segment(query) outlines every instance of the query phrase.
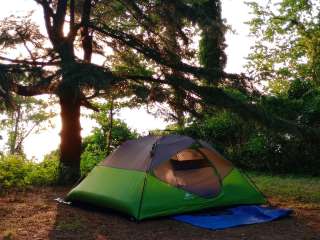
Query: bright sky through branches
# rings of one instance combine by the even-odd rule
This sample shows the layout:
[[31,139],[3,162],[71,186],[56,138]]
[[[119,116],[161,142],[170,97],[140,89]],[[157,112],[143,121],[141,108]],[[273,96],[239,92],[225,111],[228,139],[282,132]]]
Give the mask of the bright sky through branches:
[[[248,37],[249,31],[249,27],[243,23],[249,19],[249,9],[244,3],[244,1],[234,0],[222,0],[223,16],[236,32],[236,34],[229,32],[226,36],[228,48],[226,50],[228,61],[226,71],[237,73],[243,71],[243,66],[246,62],[245,58],[248,54],[252,43]],[[28,157],[34,156],[38,159],[41,159],[43,155],[49,152],[49,151],[57,149],[60,141],[59,133],[61,126],[59,115],[54,120],[56,127],[41,134],[29,136],[25,144],[24,149]],[[124,120],[131,128],[136,130],[141,133],[146,133],[152,129],[162,129],[167,125],[163,119],[158,119],[147,113],[145,109],[124,109],[119,113],[119,118]],[[29,12],[34,11],[33,15],[36,22],[43,25],[43,20],[42,11],[33,0],[9,0],[0,9],[0,18],[2,19],[13,14],[23,16]],[[81,120],[83,130],[82,131],[82,136],[87,136],[90,132],[94,123],[83,117]],[[3,140],[0,140],[0,148],[3,144]],[[260,2],[265,2],[266,1],[260,0]]]

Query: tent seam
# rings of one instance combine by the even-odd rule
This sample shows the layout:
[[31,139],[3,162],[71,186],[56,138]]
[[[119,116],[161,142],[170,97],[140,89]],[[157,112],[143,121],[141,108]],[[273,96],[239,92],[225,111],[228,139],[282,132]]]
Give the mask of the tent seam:
[[142,191],[140,196],[139,207],[137,216],[137,220],[140,220],[141,211],[142,207],[143,199],[145,187],[147,183],[147,180],[148,172],[145,172],[145,174],[143,184]]

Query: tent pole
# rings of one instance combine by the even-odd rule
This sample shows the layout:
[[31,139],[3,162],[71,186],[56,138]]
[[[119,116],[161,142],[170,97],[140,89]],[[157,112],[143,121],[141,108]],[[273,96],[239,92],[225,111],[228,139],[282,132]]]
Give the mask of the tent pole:
[[144,193],[145,188],[147,181],[148,171],[148,169],[145,173],[143,185],[141,194],[140,199],[138,212],[137,219],[139,222],[141,211],[142,205]]
[[249,183],[250,184],[252,185],[254,189],[258,192],[266,199],[269,206],[272,206],[271,202],[270,202],[265,194],[260,190],[256,184],[248,174],[244,171],[238,168],[238,170],[244,177],[245,175],[245,179],[246,177]]
[[204,159],[208,161],[214,170],[215,174],[218,176],[220,185],[222,188],[223,182],[223,181],[220,174],[215,166],[207,157],[201,150],[197,149],[196,150]]

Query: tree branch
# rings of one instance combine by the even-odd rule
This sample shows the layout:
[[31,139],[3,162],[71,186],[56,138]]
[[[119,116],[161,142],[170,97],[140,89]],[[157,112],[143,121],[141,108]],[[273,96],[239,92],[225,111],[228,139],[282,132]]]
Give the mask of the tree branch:
[[32,66],[42,67],[47,66],[58,66],[60,63],[60,61],[43,62],[31,61],[25,60],[13,59],[1,56],[0,55],[0,60],[2,60],[7,61],[12,63],[25,65]]
[[75,4],[74,0],[70,0],[70,4],[69,2],[70,8],[70,16],[69,31],[72,32],[74,31],[75,25]]
[[55,38],[56,36],[58,41],[64,40],[63,39],[64,37],[63,28],[65,20],[67,8],[67,5],[68,1],[66,0],[58,0],[56,13],[55,14],[53,20],[53,30],[55,33]]
[[128,74],[127,78],[132,80],[139,81],[160,82],[173,86],[182,88],[191,93],[196,95],[200,99],[208,106],[214,106],[220,108],[231,110],[246,119],[251,119],[271,129],[285,133],[289,133],[296,136],[299,136],[312,141],[316,141],[316,139],[320,139],[320,130],[317,128],[311,128],[306,126],[302,126],[276,116],[258,106],[254,103],[243,102],[230,96],[221,89],[217,87],[209,86],[200,86],[185,78],[179,77],[167,75],[165,80],[162,80],[147,76],[129,76]]
[[19,95],[26,96],[34,96],[44,94],[54,94],[56,91],[57,87],[55,83],[53,83],[53,79],[57,76],[53,75],[48,77],[42,78],[42,80],[32,85],[27,85],[27,86],[16,83],[13,81],[11,82],[11,86],[10,90],[14,92]]
[[[118,30],[109,27],[101,23],[102,28],[90,23],[89,26],[93,29],[104,35],[111,37],[118,40],[124,44],[135,49],[136,50],[141,53],[146,57],[155,61],[156,63],[161,64],[174,69],[178,69],[183,72],[190,73],[198,77],[207,77],[212,72],[209,72],[205,69],[201,67],[192,66],[188,64],[181,62],[171,61],[158,50],[154,48],[149,47],[144,43],[140,40],[134,36]],[[220,69],[217,69],[217,74],[223,74],[219,73]]]
[[85,99],[81,99],[80,102],[81,106],[85,107],[92,110],[96,112],[99,112],[99,108],[98,108],[92,104],[89,100]]
[[84,57],[83,58],[84,62],[88,63],[91,62],[92,52],[92,35],[89,34],[89,28],[88,26],[90,21],[91,5],[91,0],[85,0],[84,4],[83,5],[81,20],[82,29],[81,33],[82,41],[82,45],[84,53]]
[[67,36],[69,42],[72,43],[73,43],[77,35],[78,30],[82,27],[81,23],[76,23],[75,20],[75,4],[74,0],[70,0],[70,25],[69,29],[68,38]]
[[48,35],[51,42],[54,43],[55,39],[54,41],[53,29],[53,25],[52,20],[54,16],[54,13],[47,0],[35,0],[36,2],[42,6],[44,14],[45,24]]

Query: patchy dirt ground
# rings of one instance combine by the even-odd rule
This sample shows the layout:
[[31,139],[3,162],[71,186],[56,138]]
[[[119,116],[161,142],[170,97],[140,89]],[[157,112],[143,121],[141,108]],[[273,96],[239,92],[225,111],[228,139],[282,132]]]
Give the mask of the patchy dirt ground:
[[303,204],[298,202],[281,202],[274,199],[270,199],[273,204],[280,206],[293,208],[295,212],[292,217],[273,222],[261,224],[240,227],[228,230],[214,231],[205,230],[165,218],[152,220],[148,220],[138,223],[130,221],[125,217],[113,212],[102,211],[97,209],[73,207],[59,204],[52,199],[64,196],[68,189],[63,188],[43,188],[21,193],[13,193],[0,197],[0,239],[66,239],[70,240],[75,239],[87,239],[104,240],[119,239],[123,240],[130,239],[150,239],[154,240],[163,239],[182,239],[186,240],[193,239],[246,240],[252,239],[262,240],[267,239],[278,240],[320,240],[320,205]]

